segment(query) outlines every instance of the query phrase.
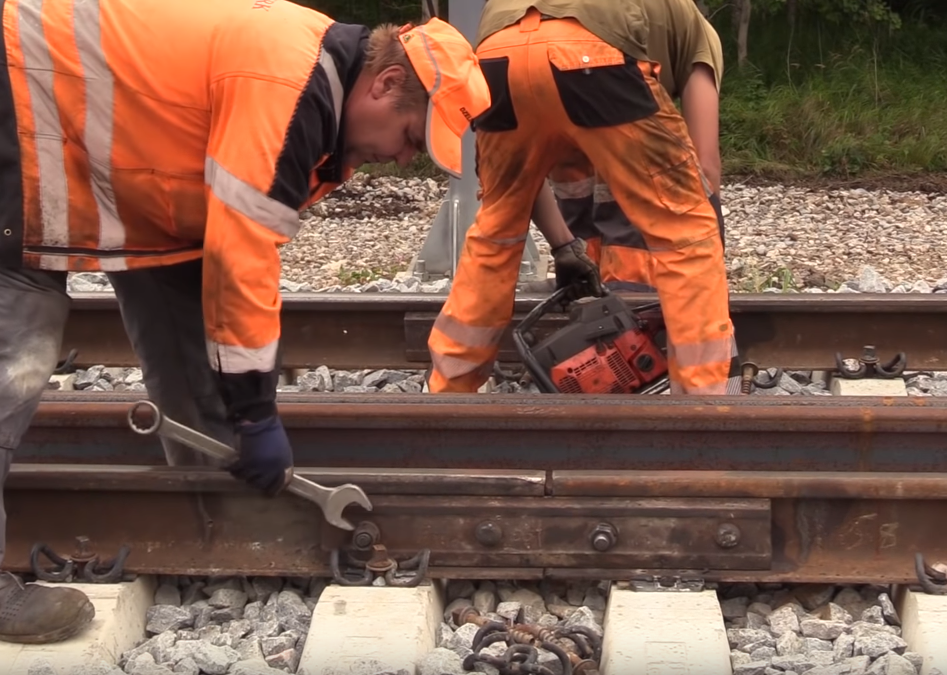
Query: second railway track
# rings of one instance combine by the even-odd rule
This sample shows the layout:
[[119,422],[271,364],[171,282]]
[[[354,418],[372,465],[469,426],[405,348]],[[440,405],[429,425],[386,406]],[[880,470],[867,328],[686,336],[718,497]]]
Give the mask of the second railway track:
[[[865,345],[875,345],[881,361],[889,361],[903,351],[909,370],[947,370],[947,342],[943,338],[943,328],[947,323],[947,294],[741,294],[731,294],[731,311],[741,358],[767,368],[828,370],[836,367],[836,353],[845,358],[859,358]],[[427,337],[446,296],[431,294],[296,293],[283,295],[281,355],[284,368],[368,368],[425,369],[429,362]],[[63,356],[76,349],[75,364],[81,367],[98,364],[133,367],[138,363],[129,345],[114,295],[103,293],[76,293],[63,341]],[[517,322],[545,296],[520,294],[515,302],[513,323]],[[518,363],[509,328],[503,338],[499,358],[501,362]],[[618,293],[634,307],[657,301],[656,295]],[[539,325],[539,333],[560,327],[565,317],[550,316]]]

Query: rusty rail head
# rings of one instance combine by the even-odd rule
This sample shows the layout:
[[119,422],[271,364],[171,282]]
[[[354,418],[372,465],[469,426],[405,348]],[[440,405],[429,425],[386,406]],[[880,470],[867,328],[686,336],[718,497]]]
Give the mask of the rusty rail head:
[[[901,295],[877,294],[809,294],[731,293],[729,303],[732,312],[736,314],[750,311],[789,312],[854,313],[868,311],[899,314],[918,311],[947,314],[947,298],[941,294],[905,294]],[[360,313],[382,310],[417,311],[439,312],[446,299],[446,294],[423,293],[283,293],[281,310],[288,313],[338,310]],[[117,310],[117,301],[113,293],[77,293],[69,293],[76,310]],[[659,300],[656,293],[633,293],[618,290],[617,295],[634,307],[651,304]],[[514,306],[516,311],[528,311],[548,296],[540,293],[517,293]]]
[[[883,431],[947,433],[947,397],[787,397],[633,396],[542,394],[506,394],[493,397],[476,394],[417,395],[413,394],[317,394],[281,393],[277,398],[284,423],[291,428],[408,428],[479,429],[483,423],[500,424],[504,430],[550,429],[615,430],[784,431],[866,433]],[[57,392],[45,392],[33,424],[44,427],[127,427],[127,409],[144,397],[138,392]]]
[[[279,397],[279,407],[300,466],[363,468],[470,468],[555,470],[569,469],[829,471],[947,472],[947,398],[749,397],[506,395],[287,394]],[[107,392],[46,395],[16,456],[16,461],[115,464],[165,464],[159,442],[142,440],[127,428],[126,411],[141,395]]]

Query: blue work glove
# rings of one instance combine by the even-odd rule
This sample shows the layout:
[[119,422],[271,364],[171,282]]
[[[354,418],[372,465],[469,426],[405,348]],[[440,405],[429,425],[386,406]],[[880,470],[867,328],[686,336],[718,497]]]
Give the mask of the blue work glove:
[[281,491],[289,482],[293,475],[293,454],[287,435],[279,417],[273,416],[257,422],[243,422],[236,425],[237,443],[239,459],[226,468],[233,476],[246,482],[272,497]]

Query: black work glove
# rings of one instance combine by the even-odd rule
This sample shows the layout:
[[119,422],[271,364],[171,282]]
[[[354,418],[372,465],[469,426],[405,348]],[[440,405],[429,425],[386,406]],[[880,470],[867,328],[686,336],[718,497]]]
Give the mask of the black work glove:
[[583,239],[577,238],[552,250],[557,289],[570,286],[575,288],[574,299],[590,296],[600,297],[604,295],[599,270],[597,266],[586,253],[587,248]]
[[279,417],[275,415],[257,422],[241,422],[235,427],[239,458],[226,469],[235,477],[243,480],[271,497],[279,493],[289,482],[293,475],[293,453],[287,435]]

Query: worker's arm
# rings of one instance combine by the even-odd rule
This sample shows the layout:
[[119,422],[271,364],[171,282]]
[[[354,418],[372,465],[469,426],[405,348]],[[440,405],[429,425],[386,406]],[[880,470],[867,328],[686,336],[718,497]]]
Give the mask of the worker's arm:
[[553,250],[569,243],[575,238],[569,229],[559,209],[552,190],[548,183],[544,181],[535,201],[531,216],[533,221]]
[[[299,229],[298,206],[308,198],[309,169],[317,164],[322,151],[318,141],[332,114],[294,116],[304,84],[294,84],[290,75],[279,80],[243,75],[225,76],[211,83],[211,127],[205,167],[208,210],[204,246],[203,305],[209,361],[218,374],[219,389],[239,440],[240,460],[230,467],[231,473],[271,495],[280,490],[292,475],[292,452],[276,408],[277,363],[281,300],[279,285],[281,264],[277,246],[290,241]],[[296,124],[306,123],[305,143],[294,141]],[[307,74],[296,73],[296,79],[305,82]]]
[[544,181],[533,206],[532,219],[549,244],[554,260],[557,288],[568,286],[576,287],[578,296],[590,295],[599,296],[603,294],[599,270],[592,259],[586,254],[586,246],[584,241],[575,237],[569,229],[558,207],[551,187]]
[[721,164],[719,146],[719,96],[713,71],[706,63],[696,63],[681,93],[682,114],[695,147],[701,167],[710,184],[715,195],[719,195],[721,178]]

